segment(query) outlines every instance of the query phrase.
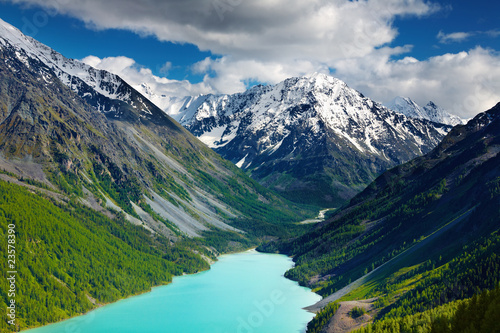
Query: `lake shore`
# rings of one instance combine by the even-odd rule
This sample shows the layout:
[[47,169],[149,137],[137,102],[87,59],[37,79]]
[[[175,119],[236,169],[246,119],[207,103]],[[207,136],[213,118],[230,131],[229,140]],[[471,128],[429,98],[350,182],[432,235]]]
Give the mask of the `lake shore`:
[[[79,328],[81,333],[92,332],[102,332],[95,329],[103,329],[103,332],[140,332],[142,329],[120,331],[119,327],[123,321],[131,320],[131,316],[138,315],[135,310],[149,307],[153,309],[142,314],[148,318],[148,325],[167,320],[168,325],[187,325],[196,327],[208,322],[218,326],[234,326],[240,323],[234,321],[241,319],[252,327],[257,319],[262,320],[264,325],[272,325],[274,320],[282,321],[289,316],[301,321],[299,331],[303,330],[312,318],[312,314],[306,312],[302,308],[317,301],[320,297],[306,288],[300,287],[294,282],[283,277],[284,272],[293,266],[291,258],[282,255],[261,253],[252,248],[235,254],[224,254],[218,257],[218,261],[209,270],[183,276],[175,276],[171,284],[152,287],[150,291],[137,295],[132,295],[119,301],[108,304],[103,304],[84,315],[74,317],[57,323],[23,331],[24,332],[44,333],[49,332],[59,333],[70,327]],[[184,311],[195,313],[201,311],[195,322],[182,320]],[[274,310],[271,316],[266,312],[259,309],[269,309],[270,306]],[[167,310],[161,310],[162,315],[155,315],[155,311],[165,306]],[[131,315],[127,315],[116,322],[117,314],[121,316],[129,311]],[[287,303],[274,302],[285,298]],[[167,313],[172,316],[167,319],[163,317]],[[210,332],[210,328],[205,328],[203,332]],[[225,316],[219,313],[221,310],[226,312]],[[214,300],[219,300],[215,309]],[[150,332],[156,332],[152,325]],[[155,305],[160,298],[162,302]],[[234,320],[228,323],[228,319]]]

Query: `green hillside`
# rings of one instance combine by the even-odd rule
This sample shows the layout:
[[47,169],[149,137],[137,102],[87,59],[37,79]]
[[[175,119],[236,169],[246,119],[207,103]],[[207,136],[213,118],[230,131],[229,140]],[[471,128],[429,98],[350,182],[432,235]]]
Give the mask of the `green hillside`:
[[293,255],[297,265],[285,275],[312,288],[326,298],[311,310],[318,311],[332,301],[376,299],[371,316],[377,321],[414,315],[452,301],[469,298],[485,289],[493,289],[498,284],[500,275],[500,262],[497,232],[500,225],[500,104],[491,110],[479,115],[464,126],[456,126],[437,148],[430,153],[386,172],[329,220],[311,232],[292,240],[269,244],[262,249],[269,251],[279,251]]
[[[26,328],[61,320],[70,316],[88,311],[97,305],[114,301],[127,296],[147,291],[153,286],[171,282],[172,276],[209,269],[208,263],[181,242],[172,245],[166,238],[159,235],[152,235],[142,227],[134,226],[124,219],[122,215],[115,219],[111,219],[102,214],[75,202],[65,203],[57,199],[49,198],[35,190],[0,181],[0,232],[2,241],[0,245],[2,253],[7,253],[7,238],[9,228],[15,230],[15,254],[17,318],[18,328]],[[5,309],[9,299],[7,281],[2,279],[0,306]],[[11,331],[12,327],[2,320],[1,332]],[[14,270],[7,266],[7,260],[1,260],[3,272]],[[200,247],[195,247],[202,253],[209,254]]]
[[[310,228],[294,223],[317,214],[314,208],[294,204],[259,185],[231,163],[223,159],[124,82],[121,88],[132,97],[130,104],[100,95],[98,101],[107,105],[113,112],[101,112],[61,82],[50,67],[30,56],[18,58],[19,51],[0,44],[0,213],[2,228],[2,253],[7,254],[8,225],[15,224],[18,279],[17,301],[19,305],[16,320],[21,329],[57,321],[112,301],[149,290],[152,286],[168,283],[172,276],[207,269],[218,254],[251,248],[268,239],[297,235]],[[1,306],[7,305],[6,283],[3,279]],[[83,95],[97,92],[82,84]],[[1,261],[5,272],[7,263]]]

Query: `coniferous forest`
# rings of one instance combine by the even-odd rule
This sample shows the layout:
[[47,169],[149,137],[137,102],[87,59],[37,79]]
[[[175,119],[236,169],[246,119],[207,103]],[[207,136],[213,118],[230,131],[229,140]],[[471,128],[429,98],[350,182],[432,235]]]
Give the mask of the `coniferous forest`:
[[[362,332],[454,332],[462,315],[476,318],[473,325],[460,324],[461,330],[473,332],[470,327],[474,326],[479,331],[500,331],[500,322],[490,320],[500,307],[494,296],[500,282],[500,177],[498,147],[500,131],[500,104],[470,121],[467,126],[456,126],[435,150],[428,154],[386,172],[324,223],[302,236],[261,246],[264,251],[278,251],[293,255],[297,265],[285,275],[314,290],[330,301],[330,305],[312,309],[319,312],[308,328],[308,332],[321,332],[332,322],[337,311],[344,301],[370,300],[371,307]],[[477,323],[484,321],[486,329]]]
[[[0,181],[0,229],[2,239],[7,239],[8,225],[15,225],[15,241],[17,278],[16,283],[17,319],[18,327],[13,327],[2,321],[2,331],[10,331],[22,328],[37,326],[61,320],[77,314],[84,313],[98,305],[112,302],[124,297],[148,291],[154,286],[170,283],[173,276],[209,269],[208,263],[181,244],[172,245],[166,238],[152,235],[142,227],[132,225],[120,215],[115,219],[111,219],[75,201],[67,203],[52,199],[20,186]],[[6,280],[2,278],[1,296],[0,300],[2,308],[6,308],[8,286]],[[1,242],[2,253],[7,253],[7,242]],[[8,271],[6,260],[2,260],[2,270]]]

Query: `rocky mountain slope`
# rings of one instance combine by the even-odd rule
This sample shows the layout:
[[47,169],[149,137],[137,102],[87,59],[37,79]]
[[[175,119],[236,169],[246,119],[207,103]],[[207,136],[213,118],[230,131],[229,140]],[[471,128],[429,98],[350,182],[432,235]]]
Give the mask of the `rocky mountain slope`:
[[344,82],[322,73],[309,76],[288,79],[276,85],[254,87],[243,93],[231,95],[211,95],[183,99],[166,111],[212,149],[244,170],[266,187],[273,189],[293,200],[330,207],[337,206],[361,190],[381,172],[391,167],[423,154],[434,148],[449,130],[450,126],[433,123],[426,120],[412,119],[389,110],[347,86]]
[[[15,237],[15,262],[0,261],[3,271],[16,269],[16,326],[3,321],[0,325],[0,332],[12,332],[63,320],[72,316],[85,313],[103,304],[150,290],[154,286],[170,283],[173,276],[208,269],[219,253],[246,249],[266,239],[299,233],[304,227],[293,223],[314,215],[309,209],[293,204],[258,184],[230,162],[223,159],[115,74],[99,71],[61,55],[0,20],[0,238],[5,239]],[[5,308],[11,297],[5,282],[0,289],[0,305]],[[12,250],[12,244],[3,241],[0,247],[2,254]]]
[[422,107],[409,98],[397,97],[385,105],[388,107],[388,108],[411,118],[424,119],[453,126],[466,123],[467,121],[455,115],[449,113],[431,101],[426,106]]
[[231,220],[276,221],[275,215],[283,216],[282,222],[296,214],[285,201],[252,181],[237,168],[221,158],[119,77],[106,71],[96,70],[75,60],[68,59],[0,20],[0,147],[3,168],[24,177],[31,177],[76,196],[82,201],[99,209],[99,204],[124,212],[131,222],[143,225],[151,230],[174,238],[180,235],[201,236],[212,230],[241,233],[245,226],[235,227],[227,224]]

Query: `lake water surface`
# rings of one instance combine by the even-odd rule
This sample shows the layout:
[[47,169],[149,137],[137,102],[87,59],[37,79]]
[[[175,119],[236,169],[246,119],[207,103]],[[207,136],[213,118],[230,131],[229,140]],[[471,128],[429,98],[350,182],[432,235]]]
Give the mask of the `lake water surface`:
[[247,252],[221,256],[209,271],[180,277],[175,277],[172,284],[155,288],[149,293],[119,301],[95,310],[88,314],[70,319],[66,321],[27,331],[33,333],[152,333],[156,332],[169,333],[293,333],[304,332],[308,321],[313,318],[313,314],[306,312],[303,308],[319,301],[321,297],[283,277],[283,273],[294,265],[292,260],[286,256],[271,254],[263,254],[252,250]]

